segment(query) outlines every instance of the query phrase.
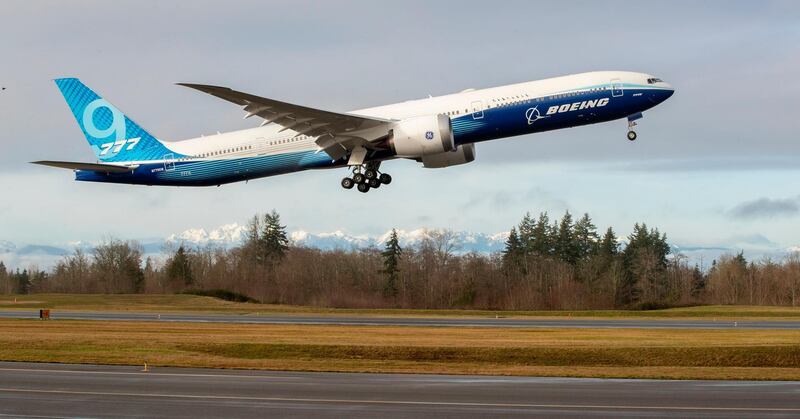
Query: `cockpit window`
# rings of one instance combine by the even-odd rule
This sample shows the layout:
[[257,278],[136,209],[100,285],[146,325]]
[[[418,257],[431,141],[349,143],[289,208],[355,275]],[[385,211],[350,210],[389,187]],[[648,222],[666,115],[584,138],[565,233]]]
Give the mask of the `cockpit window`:
[[648,78],[647,80],[648,84],[653,84],[661,82],[663,82],[664,81],[659,78]]

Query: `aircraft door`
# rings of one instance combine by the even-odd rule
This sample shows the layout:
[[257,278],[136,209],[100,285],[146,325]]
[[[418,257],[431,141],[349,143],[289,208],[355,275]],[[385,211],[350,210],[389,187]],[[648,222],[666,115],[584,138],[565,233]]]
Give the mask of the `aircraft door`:
[[612,79],[611,82],[611,87],[612,97],[619,97],[623,96],[624,92],[621,80],[619,79]]
[[483,104],[481,100],[477,100],[472,102],[472,113],[473,119],[482,119],[484,115],[483,108]]
[[163,156],[164,162],[164,167],[165,171],[169,172],[175,170],[175,163],[174,154],[170,153],[171,154],[166,154]]

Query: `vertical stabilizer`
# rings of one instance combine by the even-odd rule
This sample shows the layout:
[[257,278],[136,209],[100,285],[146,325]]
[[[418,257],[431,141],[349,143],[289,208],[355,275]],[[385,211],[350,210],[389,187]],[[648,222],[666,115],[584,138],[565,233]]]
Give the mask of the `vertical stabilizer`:
[[60,90],[97,158],[104,162],[145,161],[179,157],[137,124],[125,115],[118,109],[86,86],[79,80],[75,78],[62,78],[54,81]]

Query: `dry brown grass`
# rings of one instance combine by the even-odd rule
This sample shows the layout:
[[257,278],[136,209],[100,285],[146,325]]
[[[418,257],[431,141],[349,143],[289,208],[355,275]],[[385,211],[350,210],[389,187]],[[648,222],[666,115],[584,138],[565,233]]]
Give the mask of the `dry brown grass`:
[[603,377],[741,379],[800,379],[800,331],[788,330],[546,329],[517,329],[227,324],[9,320],[0,320],[0,360],[124,364],[148,363],[154,365],[290,370],[535,375]]

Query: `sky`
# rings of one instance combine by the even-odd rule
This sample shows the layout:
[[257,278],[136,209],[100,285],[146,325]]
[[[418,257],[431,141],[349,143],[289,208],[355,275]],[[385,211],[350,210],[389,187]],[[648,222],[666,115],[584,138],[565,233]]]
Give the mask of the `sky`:
[[[589,213],[601,230],[610,225],[623,235],[638,221],[665,231],[672,242],[683,245],[788,248],[800,243],[800,2],[702,1],[547,1],[266,2],[138,1],[4,1],[0,32],[0,174],[0,239],[18,243],[56,244],[79,240],[90,242],[113,236],[128,239],[162,237],[191,228],[213,229],[275,208],[290,229],[317,232],[343,230],[355,234],[380,234],[389,229],[444,228],[490,233],[509,230],[526,212]],[[51,79],[77,76],[160,139],[176,140],[257,126],[256,118],[243,120],[241,108],[173,83],[188,82],[224,85],[254,94],[332,111],[345,111],[474,88],[488,87],[594,70],[627,70],[651,73],[674,85],[677,93],[639,121],[637,142],[627,142],[625,120],[478,144],[475,163],[444,169],[422,169],[417,162],[391,161],[381,167],[395,178],[390,186],[363,195],[338,186],[345,169],[312,171],[211,188],[179,188],[75,183],[72,172],[28,164],[36,160],[94,161],[93,155]]]

